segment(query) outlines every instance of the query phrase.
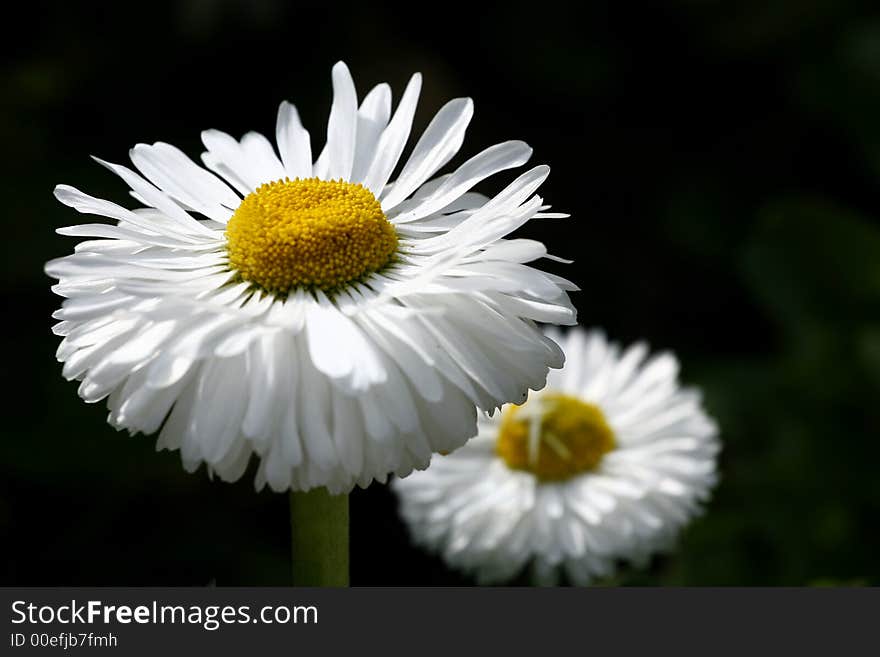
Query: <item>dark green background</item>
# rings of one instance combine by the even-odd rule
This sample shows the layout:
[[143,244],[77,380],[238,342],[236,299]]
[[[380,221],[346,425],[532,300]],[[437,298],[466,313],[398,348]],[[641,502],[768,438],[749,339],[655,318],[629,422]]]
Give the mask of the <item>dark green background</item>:
[[[620,341],[642,338],[681,355],[684,381],[704,387],[707,406],[723,428],[722,482],[705,516],[688,528],[678,553],[619,579],[622,583],[709,585],[798,585],[832,583],[880,584],[880,487],[878,483],[880,362],[880,18],[867,3],[820,0],[585,4],[577,14],[551,2],[476,8],[434,3],[407,6],[190,0],[173,3],[25,3],[21,17],[6,16],[0,68],[4,269],[3,367],[5,408],[0,454],[1,584],[278,584],[288,580],[286,498],[253,491],[250,474],[234,486],[183,473],[177,453],[154,453],[153,438],[113,432],[100,405],[87,406],[61,377],[49,315],[57,304],[42,270],[43,261],[69,252],[75,242],[52,231],[81,219],[52,199],[51,188],[60,181],[126,203],[122,183],[88,159],[89,153],[120,162],[134,142],[170,141],[197,157],[202,128],[272,133],[279,100],[295,101],[316,142],[323,132],[330,101],[329,67],[341,57],[349,63],[361,93],[383,79],[391,82],[398,98],[411,71],[426,75],[417,122],[422,127],[447,98],[470,94],[477,104],[465,154],[509,138],[525,138],[553,169],[544,197],[575,218],[528,228],[558,254],[576,259],[575,266],[553,266],[584,288],[575,298],[584,325],[601,325]],[[352,584],[439,584],[464,582],[436,561],[410,548],[387,489],[375,486],[353,494]]]

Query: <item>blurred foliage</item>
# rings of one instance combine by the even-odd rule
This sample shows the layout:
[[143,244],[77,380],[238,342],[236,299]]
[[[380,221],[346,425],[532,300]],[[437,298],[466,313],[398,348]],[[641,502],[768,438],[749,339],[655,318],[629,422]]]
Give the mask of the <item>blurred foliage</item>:
[[752,239],[743,253],[741,274],[774,324],[777,347],[766,357],[707,362],[697,376],[722,427],[726,445],[722,470],[723,482],[706,518],[696,524],[662,580],[667,583],[763,584],[768,583],[804,584],[814,581],[877,583],[877,535],[871,525],[880,507],[876,468],[880,447],[874,438],[880,429],[880,418],[874,402],[880,392],[875,353],[880,305],[880,231],[862,218],[823,202],[803,197],[773,202],[759,214]]
[[[128,146],[139,141],[169,140],[196,156],[201,128],[272,131],[276,103],[290,97],[319,141],[329,102],[329,67],[339,57],[348,60],[361,91],[386,78],[398,94],[412,69],[426,74],[419,126],[449,97],[471,93],[478,109],[466,143],[467,155],[503,138],[526,138],[554,169],[544,196],[575,219],[545,222],[525,229],[576,264],[551,268],[577,281],[585,291],[575,297],[584,324],[598,324],[622,342],[643,337],[682,356],[685,382],[700,386],[723,431],[722,481],[705,515],[684,533],[679,550],[639,572],[623,571],[617,583],[652,585],[880,585],[878,394],[880,388],[880,17],[873,3],[836,0],[773,1],[674,0],[666,3],[583,2],[574,15],[565,3],[505,7],[502,11],[436,12],[429,21],[389,5],[184,0],[172,2],[77,4],[35,1],[20,8],[29,14],[2,44],[0,134],[7,149],[0,184],[6,218],[3,270],[6,422],[0,449],[0,529],[4,584],[264,584],[288,581],[286,497],[253,491],[250,476],[231,486],[182,472],[177,454],[154,453],[152,438],[118,435],[104,423],[105,411],[78,401],[74,384],[61,381],[49,316],[56,304],[41,264],[73,247],[51,231],[79,219],[52,199],[51,186],[62,181],[124,203],[122,185],[86,158],[90,153],[121,162]],[[375,585],[468,583],[410,546],[387,488],[377,485],[353,495],[353,583]]]

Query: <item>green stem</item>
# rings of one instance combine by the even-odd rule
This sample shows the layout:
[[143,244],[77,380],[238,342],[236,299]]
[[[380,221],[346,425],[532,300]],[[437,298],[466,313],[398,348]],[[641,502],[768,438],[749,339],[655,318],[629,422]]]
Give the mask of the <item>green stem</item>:
[[338,587],[349,587],[349,516],[348,495],[331,495],[324,487],[305,492],[290,492],[290,505],[293,569],[293,582],[295,586]]

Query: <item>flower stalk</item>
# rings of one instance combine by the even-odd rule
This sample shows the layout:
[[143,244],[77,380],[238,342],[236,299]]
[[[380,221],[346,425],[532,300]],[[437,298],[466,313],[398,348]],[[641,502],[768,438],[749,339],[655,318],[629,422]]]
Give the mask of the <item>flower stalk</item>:
[[326,488],[321,487],[305,492],[290,492],[290,503],[293,577],[293,586],[336,587],[349,587],[349,504],[348,495],[331,495]]

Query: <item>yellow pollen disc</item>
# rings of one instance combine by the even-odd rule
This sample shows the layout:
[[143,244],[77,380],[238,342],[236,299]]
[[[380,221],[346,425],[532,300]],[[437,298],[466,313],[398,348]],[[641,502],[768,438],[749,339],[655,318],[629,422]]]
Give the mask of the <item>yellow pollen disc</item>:
[[264,184],[244,198],[227,225],[226,232],[229,262],[242,278],[274,293],[284,294],[297,287],[314,288],[331,291],[381,269],[393,258],[399,240],[393,226],[386,218],[378,201],[371,192],[360,184],[310,178],[292,180],[286,179]]
[[571,396],[555,393],[546,393],[521,406],[511,406],[504,411],[496,444],[496,452],[511,469],[528,471],[545,481],[559,481],[596,468],[604,455],[615,448],[615,437],[602,412],[598,407]]

